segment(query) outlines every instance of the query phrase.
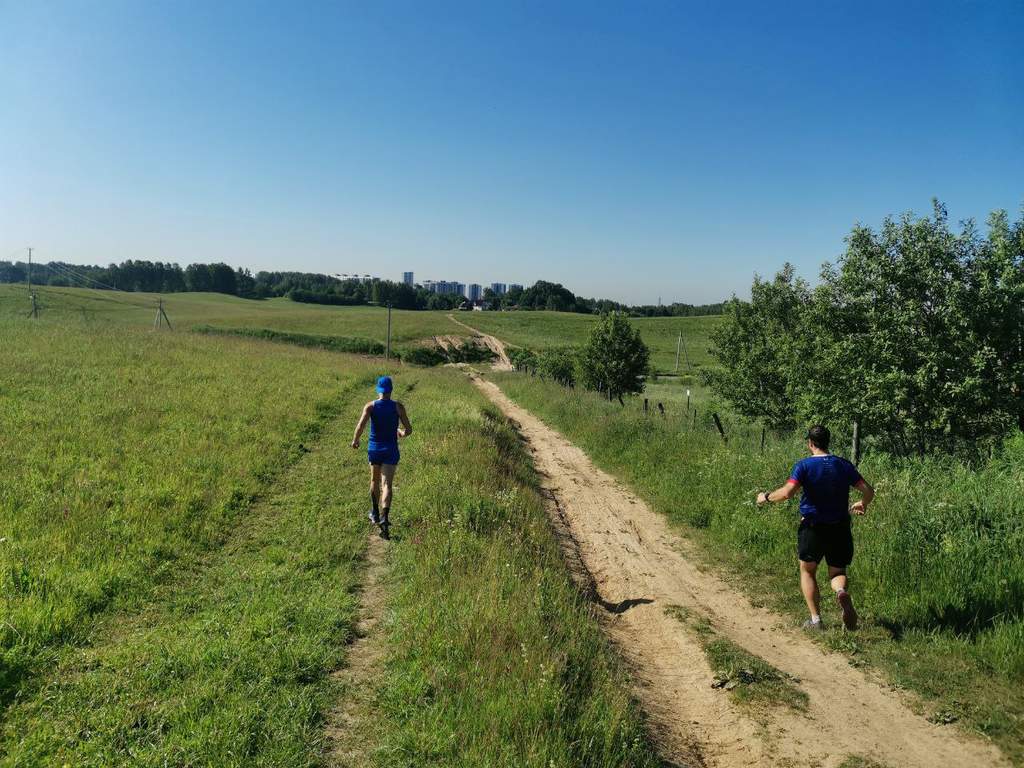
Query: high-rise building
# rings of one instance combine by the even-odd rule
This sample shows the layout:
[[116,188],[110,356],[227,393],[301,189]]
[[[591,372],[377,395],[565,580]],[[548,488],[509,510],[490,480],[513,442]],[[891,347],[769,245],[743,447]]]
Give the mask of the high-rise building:
[[403,272],[403,283],[410,286],[414,285],[414,274],[412,271]]
[[469,284],[466,288],[464,294],[468,300],[475,302],[480,300],[483,294],[483,290],[481,284]]
[[508,291],[519,290],[523,290],[523,285],[519,284],[512,283],[508,285]]
[[422,284],[425,289],[434,293],[443,294],[464,294],[466,288],[464,284],[456,282],[440,281],[427,280]]
[[490,288],[494,294],[499,296],[504,295],[507,291],[507,285],[503,283],[491,283]]

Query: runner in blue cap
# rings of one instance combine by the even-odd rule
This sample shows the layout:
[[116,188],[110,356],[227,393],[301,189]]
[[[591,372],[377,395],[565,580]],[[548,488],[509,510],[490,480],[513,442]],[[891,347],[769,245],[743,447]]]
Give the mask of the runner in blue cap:
[[355,431],[351,445],[353,449],[359,449],[360,437],[369,421],[370,427],[368,446],[368,458],[371,470],[370,492],[372,508],[368,516],[372,523],[379,525],[382,538],[389,538],[389,514],[393,496],[393,482],[399,459],[398,438],[411,435],[412,427],[403,404],[392,399],[393,383],[390,376],[382,376],[377,380],[376,390],[379,397],[365,405]]

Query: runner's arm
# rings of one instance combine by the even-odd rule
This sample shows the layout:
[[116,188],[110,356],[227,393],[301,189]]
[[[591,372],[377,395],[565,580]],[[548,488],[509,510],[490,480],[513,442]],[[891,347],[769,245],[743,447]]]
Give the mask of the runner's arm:
[[372,406],[372,402],[365,405],[360,418],[356,426],[351,446],[354,449],[358,449],[360,438],[370,417]]
[[791,499],[797,492],[800,486],[797,481],[790,479],[782,486],[770,492],[762,492],[757,495],[757,504],[763,504],[769,502],[773,502],[787,500]]
[[862,478],[855,483],[853,487],[861,493],[861,499],[851,506],[851,511],[855,514],[862,515],[866,513],[868,505],[871,503],[875,495],[873,487]]
[[401,424],[402,425],[398,432],[400,437],[408,437],[412,432],[412,426],[404,406],[401,402],[396,403],[398,413]]

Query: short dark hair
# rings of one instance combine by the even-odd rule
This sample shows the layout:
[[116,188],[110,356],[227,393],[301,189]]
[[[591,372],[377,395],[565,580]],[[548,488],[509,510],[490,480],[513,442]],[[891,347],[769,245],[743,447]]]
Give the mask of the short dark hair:
[[818,424],[811,427],[808,431],[807,438],[813,445],[822,450],[827,451],[829,448],[831,437],[830,431],[823,425]]

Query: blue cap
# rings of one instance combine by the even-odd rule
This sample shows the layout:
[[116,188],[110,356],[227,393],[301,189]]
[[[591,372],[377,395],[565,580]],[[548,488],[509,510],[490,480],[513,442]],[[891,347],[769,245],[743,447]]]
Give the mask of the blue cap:
[[391,377],[387,376],[382,376],[377,380],[376,391],[379,393],[391,393],[393,389],[393,383]]

